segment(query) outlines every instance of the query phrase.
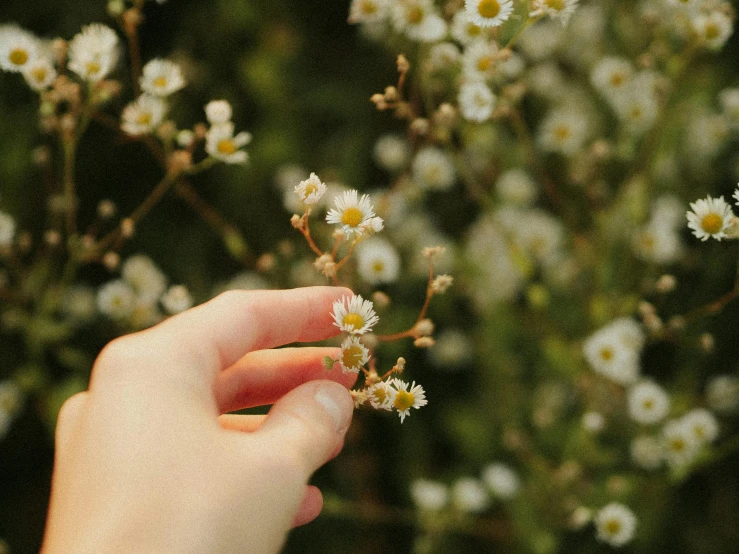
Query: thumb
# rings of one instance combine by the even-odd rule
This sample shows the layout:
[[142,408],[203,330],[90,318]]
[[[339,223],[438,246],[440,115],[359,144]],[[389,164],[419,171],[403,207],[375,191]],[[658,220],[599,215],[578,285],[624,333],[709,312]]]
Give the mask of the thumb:
[[353,415],[353,402],[351,396],[345,387],[333,381],[320,380],[310,382],[295,388],[274,404],[265,421],[253,435],[277,451],[288,451],[294,454],[306,478],[332,457],[340,447]]

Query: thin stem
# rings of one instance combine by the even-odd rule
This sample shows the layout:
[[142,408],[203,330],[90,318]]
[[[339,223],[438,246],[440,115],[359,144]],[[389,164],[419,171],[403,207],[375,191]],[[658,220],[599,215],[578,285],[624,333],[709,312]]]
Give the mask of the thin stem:
[[319,257],[324,254],[316,244],[311,236],[310,232],[309,223],[308,213],[307,211],[303,218],[303,226],[298,229],[305,238],[313,252],[316,253]]
[[63,180],[66,215],[66,230],[68,238],[76,234],[77,202],[74,177],[76,150],[77,142],[76,138],[72,138],[63,141],[63,155],[64,171]]
[[432,284],[434,277],[433,263],[429,262],[429,280],[427,285],[426,296],[424,303],[418,317],[412,326],[407,330],[393,334],[387,335],[376,335],[377,340],[383,342],[391,342],[405,338],[416,338],[415,328],[426,316],[430,303],[432,297],[434,293],[433,291]]

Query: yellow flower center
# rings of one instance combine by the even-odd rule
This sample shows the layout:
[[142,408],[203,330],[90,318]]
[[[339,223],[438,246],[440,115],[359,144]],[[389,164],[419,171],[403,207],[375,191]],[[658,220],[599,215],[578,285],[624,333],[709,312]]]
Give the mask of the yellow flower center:
[[558,141],[563,141],[571,137],[571,133],[570,129],[564,125],[560,125],[554,128],[554,136]]
[[385,388],[381,387],[376,387],[378,388],[375,388],[372,394],[374,398],[379,404],[383,404],[387,398],[387,392]]
[[168,82],[166,77],[164,76],[160,76],[156,78],[155,78],[153,82],[154,86],[158,88],[164,88],[166,87]]
[[29,59],[29,55],[27,51],[21,48],[16,48],[9,53],[8,59],[13,65],[20,66],[24,65]]
[[482,57],[478,60],[477,65],[478,70],[481,71],[487,71],[490,67],[492,63],[492,56],[488,55],[483,57]]
[[95,62],[88,62],[85,67],[89,75],[93,76],[99,73],[102,69],[99,63]]
[[700,439],[705,439],[706,435],[705,430],[702,426],[698,425],[694,425],[693,427],[693,431],[696,437]]
[[148,125],[151,123],[152,117],[150,113],[140,113],[136,119],[136,123],[140,125]]
[[360,9],[364,14],[371,15],[376,13],[378,9],[377,4],[372,0],[363,0],[360,5]]
[[558,11],[560,11],[564,9],[564,0],[545,0],[545,4],[546,4],[548,8]]
[[723,218],[719,215],[715,213],[709,213],[703,217],[701,221],[701,225],[704,230],[705,231],[710,234],[714,234],[720,232],[723,226]]
[[654,406],[654,401],[651,399],[645,399],[642,404],[644,409],[647,410],[651,410]]
[[622,526],[619,520],[614,519],[610,519],[605,524],[605,529],[610,535],[614,535],[618,533],[621,529]]
[[394,402],[394,406],[400,411],[404,411],[409,409],[413,406],[415,398],[413,394],[409,392],[401,390],[397,392]]
[[633,106],[630,111],[630,118],[633,120],[637,120],[642,118],[643,112],[640,106]]
[[500,10],[500,3],[496,0],[481,0],[478,4],[478,12],[482,17],[487,18],[494,18],[499,14]]
[[363,349],[359,346],[354,345],[342,351],[342,362],[345,367],[351,369],[358,368],[360,365],[364,355]]
[[41,83],[45,81],[47,77],[48,73],[47,69],[42,67],[32,69],[31,75],[35,81]]
[[235,145],[231,139],[221,139],[217,145],[217,150],[222,154],[227,155],[231,155],[235,153],[237,149]]
[[354,313],[349,313],[344,317],[342,322],[344,326],[350,327],[356,330],[361,328],[366,324],[363,318],[360,314]]
[[383,271],[385,266],[384,262],[378,260],[373,263],[372,268],[374,272],[379,273]]
[[422,21],[424,16],[424,12],[422,8],[418,5],[414,5],[407,8],[406,13],[406,18],[409,23],[414,24],[418,24]]
[[673,451],[678,452],[682,452],[685,448],[685,441],[681,438],[675,438],[670,442],[670,446]]
[[350,207],[345,209],[342,215],[341,219],[342,223],[351,227],[355,227],[359,226],[363,219],[363,215],[361,210],[356,207]]
[[601,349],[599,353],[602,360],[606,361],[610,361],[614,356],[614,352],[613,351],[610,347],[605,347]]
[[625,80],[625,76],[623,73],[619,72],[614,72],[616,73],[611,74],[610,79],[609,78],[610,83],[613,87],[617,87],[621,86],[624,82]]
[[304,196],[307,197],[314,193],[318,192],[318,188],[315,184],[309,183],[310,184],[306,184],[305,189]]
[[478,26],[472,23],[469,23],[466,28],[467,35],[471,37],[476,37],[480,35],[482,31],[482,29]]
[[705,28],[705,38],[708,40],[714,40],[720,36],[720,30],[718,26],[714,23],[708,23]]

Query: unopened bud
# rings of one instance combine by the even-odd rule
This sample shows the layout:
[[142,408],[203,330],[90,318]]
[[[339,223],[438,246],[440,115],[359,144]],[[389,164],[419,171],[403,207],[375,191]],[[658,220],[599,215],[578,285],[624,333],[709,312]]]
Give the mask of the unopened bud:
[[453,283],[453,277],[447,274],[443,274],[438,276],[432,281],[431,285],[431,289],[434,294],[444,294]]
[[435,344],[435,340],[431,337],[425,336],[419,338],[414,341],[414,345],[418,348],[429,348]]
[[274,255],[270,253],[265,253],[257,259],[256,264],[256,269],[260,272],[268,272],[274,269],[276,265],[276,259]]
[[126,238],[132,237],[135,231],[135,223],[131,218],[126,218],[121,221],[120,226],[121,234]]
[[116,206],[113,201],[106,199],[102,199],[98,204],[97,209],[97,213],[100,218],[106,220],[111,218],[115,215],[116,211]]
[[674,276],[669,274],[665,274],[660,277],[657,281],[655,286],[657,291],[662,294],[666,294],[671,292],[675,290],[677,286],[677,280]]
[[304,221],[302,217],[297,214],[293,214],[290,220],[291,225],[296,229],[301,230],[304,228]]
[[438,246],[428,247],[423,248],[421,252],[423,257],[428,260],[432,260],[437,257],[444,253],[446,247]]
[[104,253],[102,260],[103,265],[111,272],[117,268],[120,263],[120,256],[116,252],[111,251]]
[[407,59],[402,53],[397,58],[397,68],[399,73],[406,73],[410,68],[410,64]]
[[390,304],[391,300],[389,296],[385,293],[381,291],[375,291],[372,295],[372,299],[373,303],[376,308],[385,308]]
[[434,322],[430,319],[426,318],[421,320],[415,325],[413,330],[416,337],[426,337],[432,335],[434,331]]
[[410,130],[414,133],[420,135],[425,135],[429,132],[430,125],[428,120],[424,118],[417,118],[411,122],[410,126]]
[[715,346],[715,340],[712,334],[708,333],[705,333],[700,336],[700,340],[701,348],[707,353],[711,353]]

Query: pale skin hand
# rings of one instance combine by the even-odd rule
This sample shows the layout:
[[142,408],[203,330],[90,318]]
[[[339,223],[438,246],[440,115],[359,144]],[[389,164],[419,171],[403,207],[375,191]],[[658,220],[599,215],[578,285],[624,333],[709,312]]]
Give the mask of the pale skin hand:
[[[43,554],[172,553],[268,553],[279,551],[291,526],[307,523],[317,516],[323,504],[320,490],[306,484],[312,473],[341,449],[354,406],[347,390],[356,376],[325,370],[320,361],[325,354],[337,358],[337,348],[306,347],[269,350],[288,343],[320,340],[339,333],[330,316],[332,302],[351,292],[330,286],[281,291],[230,291],[203,305],[173,317],[151,329],[113,341],[101,353],[94,366],[89,390],[70,398],[61,409],[57,428],[55,469]],[[274,402],[268,416],[221,415],[232,410]]]

